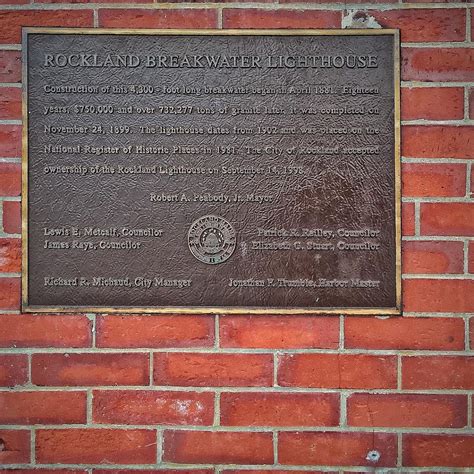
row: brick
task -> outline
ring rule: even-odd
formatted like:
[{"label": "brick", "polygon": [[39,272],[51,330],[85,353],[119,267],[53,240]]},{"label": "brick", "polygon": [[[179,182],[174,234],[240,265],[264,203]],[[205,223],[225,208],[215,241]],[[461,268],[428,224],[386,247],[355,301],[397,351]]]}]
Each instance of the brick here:
[{"label": "brick", "polygon": [[422,203],[420,207],[420,215],[421,235],[427,235],[464,236],[474,236],[474,203],[454,202],[449,203]]},{"label": "brick", "polygon": [[402,235],[406,236],[410,236],[415,235],[415,207],[414,203],[402,203],[401,211],[402,223]]},{"label": "brick", "polygon": [[212,347],[214,340],[214,320],[213,316],[200,315],[196,316],[178,315],[169,316],[165,315],[153,316],[119,315],[121,316],[99,316],[97,320],[97,347],[133,348],[142,347]]},{"label": "brick", "polygon": [[339,422],[339,394],[331,393],[250,393],[222,393],[220,410],[221,416],[221,424],[231,426],[337,426]]},{"label": "brick", "polygon": [[37,467],[39,468],[23,469],[12,469],[0,470],[0,474],[88,474],[88,470],[72,469],[51,469],[43,468]]},{"label": "brick", "polygon": [[402,357],[402,385],[404,389],[461,389],[470,390],[474,389],[474,357],[454,356],[420,356],[416,357]]},{"label": "brick", "polygon": [[0,50],[0,82],[7,83],[16,83],[21,82],[21,51]]},{"label": "brick", "polygon": [[153,3],[153,0],[100,0],[100,3],[96,0],[35,0],[35,3],[54,4],[74,3],[75,4],[84,4],[93,3],[108,4],[112,3],[117,4],[127,3],[128,4],[146,4]]},{"label": "brick", "polygon": [[36,459],[39,464],[57,463],[98,464],[152,464],[156,462],[156,431],[141,429],[92,429],[59,429],[49,430],[41,429],[36,431]]},{"label": "brick", "polygon": [[4,239],[0,238],[0,272],[21,272],[21,241],[18,239]]},{"label": "brick", "polygon": [[468,269],[469,273],[474,273],[474,241],[469,241],[468,252]]},{"label": "brick", "polygon": [[[214,470],[208,469],[194,469],[190,468],[190,469],[132,469],[93,469],[93,474],[214,474]],[[248,472],[245,474],[249,474]]]},{"label": "brick", "polygon": [[450,274],[463,273],[463,269],[464,247],[463,242],[435,241],[410,241],[403,242],[402,261],[403,274]]},{"label": "brick", "polygon": [[428,279],[408,279],[404,281],[404,310],[408,312],[474,312],[474,280],[452,279],[454,280]]},{"label": "brick", "polygon": [[[470,0],[461,0],[460,2],[456,0],[432,0],[428,3],[469,3]],[[426,0],[402,0],[402,3],[427,3]]]},{"label": "brick", "polygon": [[0,0],[0,5],[14,5],[27,4],[28,2],[28,0]]},{"label": "brick", "polygon": [[32,359],[32,380],[34,384],[42,386],[83,386],[106,385],[149,385],[149,359],[148,354],[135,353],[131,354],[93,353],[72,353],[70,354],[33,354]]},{"label": "brick", "polygon": [[21,28],[26,26],[73,27],[93,27],[93,13],[89,10],[57,10],[53,11],[39,10],[2,10],[0,16],[0,43],[21,43]]},{"label": "brick", "polygon": [[414,163],[403,163],[402,168],[402,182],[403,196],[416,197],[464,197],[466,194],[466,167],[464,164]]},{"label": "brick", "polygon": [[221,329],[220,334],[220,343],[222,347],[245,348],[337,348],[339,344],[339,319],[333,317],[291,316],[251,316],[229,316],[221,317],[220,322]]},{"label": "brick", "polygon": [[0,423],[5,424],[33,424],[86,423],[86,392],[35,391],[22,391],[20,392],[0,392]]},{"label": "brick", "polygon": [[[5,464],[26,463],[30,463],[30,432],[25,430],[0,430],[0,464],[5,465]],[[12,473],[12,471],[0,471],[1,472],[8,472]]]},{"label": "brick", "polygon": [[347,421],[349,426],[368,427],[409,427],[414,428],[418,427],[437,428],[464,428],[467,423],[467,397],[463,395],[456,395],[386,394],[353,394],[347,400]]},{"label": "brick", "polygon": [[154,357],[154,381],[155,385],[201,386],[271,386],[273,381],[273,356],[264,354],[210,354],[188,353],[156,353]]},{"label": "brick", "polygon": [[178,9],[174,10],[166,9],[161,10],[129,9],[103,9],[99,11],[99,26],[111,28],[177,28],[181,29],[204,28],[217,28],[217,14],[216,10],[210,9]]},{"label": "brick", "polygon": [[0,125],[0,157],[13,158],[21,156],[21,126],[13,125]]},{"label": "brick", "polygon": [[26,383],[28,379],[28,359],[26,355],[0,354],[0,386],[8,386],[12,387],[18,385],[22,385]]},{"label": "brick", "polygon": [[389,10],[379,11],[370,9],[366,15],[373,16],[378,23],[384,28],[396,28],[400,29],[401,37],[401,42],[425,42],[448,41],[464,41],[466,38],[466,17],[465,10],[461,9],[418,9],[397,10]]},{"label": "brick", "polygon": [[292,355],[284,355],[280,358],[278,379],[280,386],[323,388],[352,388],[357,389],[396,388],[396,378],[397,370],[395,357],[387,356],[357,355],[329,354],[296,354]]},{"label": "brick", "polygon": [[17,234],[21,233],[21,203],[17,201],[3,201],[3,229],[5,233],[10,234]]},{"label": "brick", "polygon": [[464,118],[464,92],[463,88],[457,87],[417,87],[413,88],[401,88],[401,112],[402,120],[417,120],[421,119],[432,120],[460,120]]},{"label": "brick", "polygon": [[20,307],[20,300],[21,282],[20,278],[0,278],[0,310],[18,310]]},{"label": "brick", "polygon": [[424,81],[471,81],[474,70],[474,48],[402,48],[401,76],[403,80]]},{"label": "brick", "polygon": [[252,9],[223,9],[223,28],[247,28],[251,29],[270,28],[286,28],[290,29],[299,28],[340,28],[341,20],[341,12],[335,11],[311,10],[274,10]]},{"label": "brick", "polygon": [[472,145],[474,142],[474,127],[466,126],[404,126],[402,130],[402,154],[407,157],[428,158],[443,158],[468,159],[472,157]]},{"label": "brick", "polygon": [[[369,1],[363,0],[351,0],[351,4],[385,4],[398,3],[398,0],[367,0]],[[310,0],[303,3],[314,4],[340,4],[340,0]],[[302,0],[279,0],[278,4],[298,3],[302,3]]]},{"label": "brick", "polygon": [[346,348],[402,350],[464,350],[464,321],[459,318],[423,318],[401,317],[382,319],[371,317],[346,317],[344,331]]},{"label": "brick", "polygon": [[14,87],[2,87],[0,90],[0,119],[7,120],[21,119],[21,89]]},{"label": "brick", "polygon": [[86,347],[91,346],[91,322],[86,316],[80,315],[43,315],[15,314],[13,315],[0,315],[0,347]]},{"label": "brick", "polygon": [[408,466],[441,466],[464,467],[474,467],[474,436],[470,435],[430,434],[403,434],[403,465]]},{"label": "brick", "polygon": [[[397,449],[396,434],[349,432],[280,432],[278,442],[280,464],[313,465],[363,466],[378,467],[396,465]],[[381,455],[379,461],[375,463],[366,459],[368,452],[378,450]]]},{"label": "brick", "polygon": [[93,414],[94,422],[99,423],[126,424],[141,424],[212,425],[214,412],[214,394],[209,392],[201,393],[192,392],[150,391],[117,391],[94,391]]},{"label": "brick", "polygon": [[14,163],[0,163],[0,196],[20,196],[21,192],[21,165]]},{"label": "brick", "polygon": [[190,468],[190,469],[132,469],[93,469],[93,474],[214,474],[214,470],[208,469],[194,469]]},{"label": "brick", "polygon": [[244,432],[176,431],[165,431],[163,460],[167,462],[184,463],[192,464],[196,463],[241,464],[273,464],[273,448],[272,433]]},{"label": "brick", "polygon": [[305,470],[297,470],[291,469],[287,470],[281,469],[253,469],[249,470],[222,470],[221,472],[224,474],[265,474],[269,473],[276,474],[309,474],[307,473],[314,474],[338,474],[338,471],[329,471],[309,470],[311,471]]}]

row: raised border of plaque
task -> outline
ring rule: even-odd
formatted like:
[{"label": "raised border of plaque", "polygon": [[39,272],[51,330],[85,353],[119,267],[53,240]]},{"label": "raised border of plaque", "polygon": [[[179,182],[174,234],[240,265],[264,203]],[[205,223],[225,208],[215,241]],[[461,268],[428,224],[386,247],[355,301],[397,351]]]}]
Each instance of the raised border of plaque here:
[{"label": "raised border of plaque", "polygon": [[[400,148],[400,48],[399,29],[343,29],[247,30],[229,30],[129,29],[23,27],[22,32],[22,123],[22,202],[21,206],[22,218],[22,288],[21,295],[23,312],[48,313],[79,312],[84,313],[152,313],[253,314],[336,314],[359,315],[400,315],[402,311],[401,244],[401,171]],[[28,181],[29,177],[28,162],[29,157],[28,124],[28,34],[95,35],[155,35],[170,36],[174,35],[233,36],[364,36],[393,35],[394,130],[394,190],[395,200],[394,204],[395,222],[395,268],[389,270],[395,271],[395,294],[396,306],[390,307],[292,307],[216,306],[211,307],[191,306],[143,307],[121,306],[110,307],[100,306],[50,306],[30,305],[28,297],[28,280],[30,272],[28,254]]]}]

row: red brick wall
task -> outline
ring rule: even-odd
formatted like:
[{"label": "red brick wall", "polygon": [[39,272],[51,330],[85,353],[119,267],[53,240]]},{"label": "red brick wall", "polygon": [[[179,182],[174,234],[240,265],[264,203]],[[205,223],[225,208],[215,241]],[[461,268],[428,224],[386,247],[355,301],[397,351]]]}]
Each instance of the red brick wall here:
[{"label": "red brick wall", "polygon": [[[427,465],[437,472],[456,472],[456,468],[474,468],[473,396],[474,385],[474,185],[472,162],[474,155],[474,22],[473,3],[436,0],[432,3],[402,3],[397,0],[368,0],[363,6],[326,0],[235,3],[163,3],[148,1],[90,3],[86,0],[56,1],[0,0],[0,312],[0,462],[8,469],[68,472],[106,474],[119,469],[164,470],[180,473],[246,472],[311,470],[365,472],[384,467],[405,473]],[[20,29],[21,25],[156,28],[340,28],[366,24],[401,29],[402,46],[403,192],[403,265],[405,317],[401,318],[358,317],[171,316],[26,315],[19,312],[20,288]]]}]

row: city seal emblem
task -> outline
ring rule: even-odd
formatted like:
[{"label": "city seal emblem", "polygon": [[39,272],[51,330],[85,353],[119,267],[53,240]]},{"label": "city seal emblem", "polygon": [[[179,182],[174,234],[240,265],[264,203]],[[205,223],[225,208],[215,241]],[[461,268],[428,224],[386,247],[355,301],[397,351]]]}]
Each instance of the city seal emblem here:
[{"label": "city seal emblem", "polygon": [[234,252],[236,245],[236,235],[233,227],[226,219],[213,215],[206,215],[196,220],[192,223],[188,233],[188,245],[191,252],[195,258],[204,263],[213,265],[222,263],[228,260]]}]

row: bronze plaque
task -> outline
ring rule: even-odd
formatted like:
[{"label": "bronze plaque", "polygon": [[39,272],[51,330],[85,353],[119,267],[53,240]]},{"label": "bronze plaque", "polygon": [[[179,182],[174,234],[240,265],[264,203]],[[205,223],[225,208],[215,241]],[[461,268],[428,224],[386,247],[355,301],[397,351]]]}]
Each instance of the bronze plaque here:
[{"label": "bronze plaque", "polygon": [[398,36],[395,30],[195,31],[40,29],[32,28],[24,30],[24,95],[23,306],[26,311],[158,312],[379,313],[400,313],[399,105]]}]

